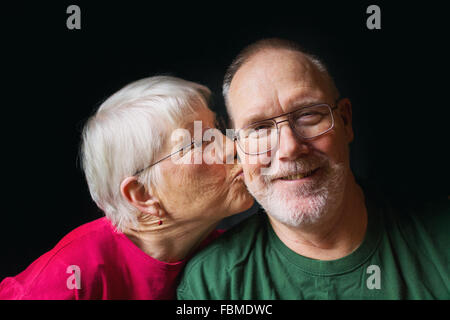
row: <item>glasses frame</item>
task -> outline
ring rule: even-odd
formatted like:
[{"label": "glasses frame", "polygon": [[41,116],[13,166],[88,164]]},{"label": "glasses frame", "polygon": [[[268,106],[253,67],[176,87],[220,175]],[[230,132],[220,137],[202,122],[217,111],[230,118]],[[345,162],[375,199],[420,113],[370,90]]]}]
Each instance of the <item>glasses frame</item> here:
[{"label": "glasses frame", "polygon": [[[232,140],[237,142],[237,144],[242,151],[243,152],[248,155],[256,155],[268,153],[278,146],[280,138],[280,130],[278,125],[284,122],[288,122],[291,129],[300,139],[307,140],[313,139],[318,137],[328,132],[334,128],[335,121],[334,120],[333,111],[339,107],[338,105],[339,99],[335,101],[335,106],[333,107],[326,103],[320,103],[312,105],[307,106],[303,106],[295,110],[277,116],[254,122],[236,131]],[[239,135],[240,131],[248,128],[256,124],[262,123],[267,121],[272,121],[275,125],[277,132],[277,144],[269,150],[263,152],[255,153],[249,153],[245,151],[240,142]],[[301,110],[317,107],[324,106],[329,108],[332,123],[329,129],[316,135],[312,137],[305,137],[303,136],[295,130],[292,115],[297,112]],[[288,118],[277,122],[275,119],[285,116]]]},{"label": "glasses frame", "polygon": [[[194,148],[198,148],[202,146],[205,141],[204,142],[203,137],[202,135],[202,139],[200,142],[196,142],[194,138],[192,138],[190,143],[182,147],[176,151],[171,153],[168,155],[141,169],[136,171],[132,176],[136,176],[140,174],[144,171],[153,166],[165,160],[182,151],[188,148],[192,148],[192,145],[195,145]],[[213,129],[208,127],[209,128],[205,128],[205,131],[209,129]]]}]

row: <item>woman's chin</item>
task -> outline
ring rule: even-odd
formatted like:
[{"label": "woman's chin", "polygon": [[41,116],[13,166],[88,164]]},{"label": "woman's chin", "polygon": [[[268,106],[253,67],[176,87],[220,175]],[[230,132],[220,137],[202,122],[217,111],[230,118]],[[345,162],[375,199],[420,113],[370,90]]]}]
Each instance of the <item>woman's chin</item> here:
[{"label": "woman's chin", "polygon": [[247,203],[247,204],[241,212],[249,209],[253,206],[255,201],[253,197],[251,196],[249,196],[250,198]]}]

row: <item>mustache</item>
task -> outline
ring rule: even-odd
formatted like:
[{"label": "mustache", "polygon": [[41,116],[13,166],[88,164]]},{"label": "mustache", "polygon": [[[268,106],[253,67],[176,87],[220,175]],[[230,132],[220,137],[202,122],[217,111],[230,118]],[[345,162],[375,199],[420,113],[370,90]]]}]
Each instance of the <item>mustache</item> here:
[{"label": "mustache", "polygon": [[260,168],[265,169],[261,176],[264,180],[264,182],[270,182],[277,179],[291,175],[302,174],[312,171],[320,167],[326,166],[329,162],[328,158],[323,155],[311,155],[306,158],[296,159],[298,160],[287,162],[282,162],[278,161],[273,165],[267,168]]}]

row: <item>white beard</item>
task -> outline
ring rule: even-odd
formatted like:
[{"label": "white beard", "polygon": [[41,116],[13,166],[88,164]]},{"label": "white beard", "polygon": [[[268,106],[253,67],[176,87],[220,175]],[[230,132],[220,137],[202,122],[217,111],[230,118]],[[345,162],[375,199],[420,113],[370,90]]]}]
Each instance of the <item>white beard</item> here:
[{"label": "white beard", "polygon": [[[256,184],[251,184],[247,185],[250,192],[270,216],[282,223],[294,227],[315,224],[328,212],[337,208],[341,203],[344,195],[345,185],[346,168],[344,164],[330,164],[328,160],[323,155],[310,159],[303,159],[286,165],[272,174],[258,177],[265,187],[255,189]],[[294,174],[301,171],[306,171],[314,168],[320,163],[323,171],[319,177],[314,177],[311,182],[304,183],[296,189],[286,190],[282,191],[273,184],[271,180],[276,176]]]}]

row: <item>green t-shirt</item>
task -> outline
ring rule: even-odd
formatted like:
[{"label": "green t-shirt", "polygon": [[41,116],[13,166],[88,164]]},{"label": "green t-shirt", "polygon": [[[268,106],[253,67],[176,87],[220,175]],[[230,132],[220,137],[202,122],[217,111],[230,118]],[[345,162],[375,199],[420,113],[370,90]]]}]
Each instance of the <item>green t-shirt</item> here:
[{"label": "green t-shirt", "polygon": [[382,201],[375,202],[366,196],[366,205],[368,213],[368,225],[365,237],[361,245],[349,255],[333,261],[321,261],[305,257],[297,254],[284,245],[274,232],[264,212],[260,212],[228,231],[217,240],[198,254],[188,263],[178,289],[178,299],[450,299],[449,267],[450,239],[449,234],[450,220],[449,199],[430,205],[412,208],[404,206],[397,208]]}]

